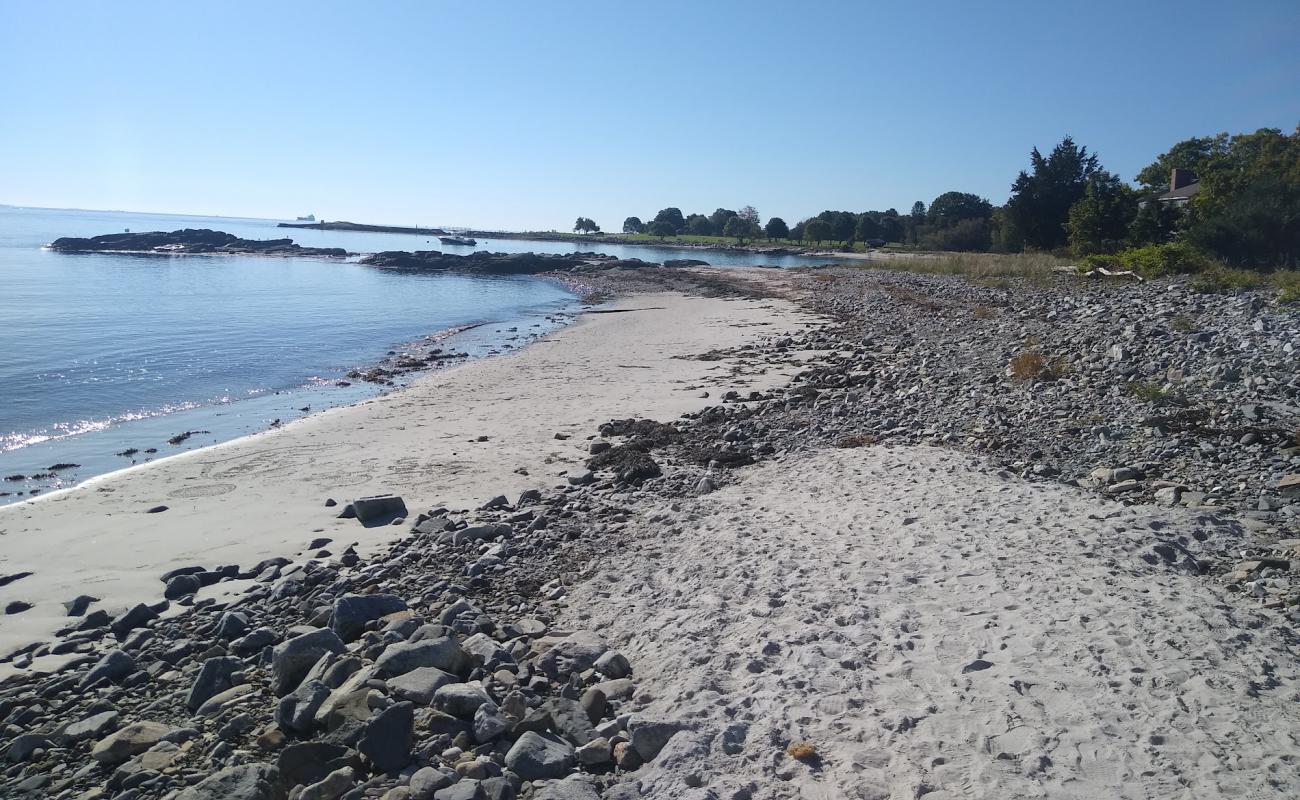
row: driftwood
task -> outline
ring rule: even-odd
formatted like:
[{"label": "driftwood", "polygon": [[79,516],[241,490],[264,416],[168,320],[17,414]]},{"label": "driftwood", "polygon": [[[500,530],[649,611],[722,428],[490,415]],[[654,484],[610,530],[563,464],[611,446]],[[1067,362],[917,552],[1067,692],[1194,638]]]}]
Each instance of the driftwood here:
[{"label": "driftwood", "polygon": [[1130,277],[1139,282],[1144,282],[1145,280],[1142,276],[1131,270],[1115,271],[1100,267],[1084,272],[1073,266],[1053,267],[1054,272],[1069,273],[1076,274],[1086,278],[1107,277]]}]

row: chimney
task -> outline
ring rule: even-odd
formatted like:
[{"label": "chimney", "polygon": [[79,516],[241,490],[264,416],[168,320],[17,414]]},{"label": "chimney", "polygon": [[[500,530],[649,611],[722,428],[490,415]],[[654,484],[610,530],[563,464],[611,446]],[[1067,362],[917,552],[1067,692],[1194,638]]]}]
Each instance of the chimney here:
[{"label": "chimney", "polygon": [[1195,173],[1188,169],[1172,168],[1170,178],[1170,191],[1174,191],[1197,182],[1197,177]]}]

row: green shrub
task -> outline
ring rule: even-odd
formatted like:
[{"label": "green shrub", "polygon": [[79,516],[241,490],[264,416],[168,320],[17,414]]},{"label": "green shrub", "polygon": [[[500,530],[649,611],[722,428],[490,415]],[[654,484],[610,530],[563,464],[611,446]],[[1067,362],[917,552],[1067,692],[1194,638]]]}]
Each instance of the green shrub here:
[{"label": "green shrub", "polygon": [[1119,261],[1126,269],[1130,269],[1147,278],[1152,278],[1172,274],[1199,273],[1213,266],[1212,262],[1204,255],[1185,243],[1171,243],[1169,244],[1154,244],[1125,250],[1118,254]]},{"label": "green shrub", "polygon": [[1278,303],[1300,303],[1300,272],[1280,272],[1275,275],[1275,281],[1279,289]]},{"label": "green shrub", "polygon": [[1149,381],[1138,381],[1134,380],[1127,385],[1128,392],[1141,401],[1158,405],[1162,404],[1172,399],[1174,393],[1170,390],[1166,390],[1160,383]]},{"label": "green shrub", "polygon": [[1218,267],[1197,274],[1192,280],[1191,287],[1194,291],[1204,293],[1229,293],[1249,289],[1258,288],[1262,283],[1264,279],[1260,273]]},{"label": "green shrub", "polygon": [[1131,270],[1146,278],[1154,278],[1166,275],[1197,273],[1212,267],[1213,262],[1197,250],[1184,243],[1154,244],[1123,250],[1115,254],[1096,254],[1082,258],[1081,270],[1085,272],[1098,268],[1103,268],[1114,271]]}]

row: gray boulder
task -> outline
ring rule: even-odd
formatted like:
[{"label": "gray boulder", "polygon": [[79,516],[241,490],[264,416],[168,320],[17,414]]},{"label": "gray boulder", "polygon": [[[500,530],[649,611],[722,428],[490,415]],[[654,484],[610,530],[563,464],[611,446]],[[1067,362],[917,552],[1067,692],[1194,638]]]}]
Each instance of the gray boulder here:
[{"label": "gray boulder", "polygon": [[345,648],[344,644],[333,630],[323,628],[290,639],[276,646],[272,652],[272,669],[273,689],[277,696],[282,696],[294,690],[314,664],[326,653],[341,653]]},{"label": "gray boulder", "polygon": [[441,687],[455,683],[459,680],[455,675],[433,667],[420,667],[388,680],[387,685],[390,691],[395,697],[427,706],[433,702],[435,694]]},{"label": "gray boulder", "polygon": [[282,730],[308,734],[314,726],[315,717],[321,706],[331,694],[331,689],[319,680],[305,680],[294,691],[280,700],[276,712],[276,722]]},{"label": "gray boulder", "polygon": [[234,684],[233,674],[243,670],[243,662],[236,658],[225,656],[207,659],[203,664],[187,698],[187,707],[192,711],[196,710],[212,697],[231,688]]},{"label": "gray boulder", "polygon": [[121,650],[112,650],[103,657],[87,673],[80,682],[80,686],[84,689],[104,679],[114,682],[118,682],[136,671],[137,667],[135,660],[128,654]]},{"label": "gray boulder", "polygon": [[157,619],[158,615],[148,606],[141,603],[113,618],[109,625],[111,631],[119,640],[125,638],[130,631],[146,626],[150,621]]},{"label": "gray boulder", "polygon": [[369,720],[356,747],[379,771],[387,773],[398,771],[411,762],[410,752],[413,738],[414,706],[411,702],[400,702],[391,706]]},{"label": "gray boulder", "polygon": [[578,631],[555,644],[537,659],[538,666],[551,680],[565,680],[571,673],[584,671],[593,667],[597,661],[609,648],[604,639],[591,631]]},{"label": "gray boulder", "polygon": [[276,800],[279,778],[277,768],[263,764],[247,764],[222,769],[176,795],[175,800]]},{"label": "gray boulder", "polygon": [[120,721],[120,713],[115,710],[107,710],[70,724],[62,731],[61,741],[65,746],[88,739],[99,739],[116,729]]},{"label": "gray boulder", "polygon": [[473,683],[456,683],[443,686],[436,691],[434,697],[434,705],[436,709],[461,719],[472,719],[481,706],[492,703],[490,697],[481,685]]},{"label": "gray boulder", "polygon": [[462,649],[455,639],[448,637],[442,637],[435,639],[428,639],[415,642],[401,642],[388,646],[376,661],[376,666],[383,676],[397,676],[422,667],[431,667],[460,676],[468,675],[472,663],[469,657]]},{"label": "gray boulder", "polygon": [[433,800],[435,792],[452,785],[456,780],[456,776],[432,767],[422,767],[411,775],[409,783],[410,800]]},{"label": "gray boulder", "polygon": [[521,735],[507,753],[505,759],[506,766],[524,780],[555,779],[565,776],[572,766],[574,759],[574,750],[568,743],[555,736],[529,731]]},{"label": "gray boulder", "polygon": [[384,594],[357,595],[350,594],[337,598],[334,603],[332,627],[335,633],[345,642],[352,641],[364,632],[366,624],[390,614],[408,609],[407,603],[403,599],[394,595]]}]

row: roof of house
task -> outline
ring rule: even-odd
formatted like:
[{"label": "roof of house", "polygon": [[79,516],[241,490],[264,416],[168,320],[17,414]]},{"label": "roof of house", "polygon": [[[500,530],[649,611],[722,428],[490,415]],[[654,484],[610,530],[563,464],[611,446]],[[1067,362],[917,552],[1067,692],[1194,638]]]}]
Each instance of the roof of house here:
[{"label": "roof of house", "polygon": [[1176,189],[1171,190],[1157,196],[1155,199],[1160,201],[1179,200],[1184,200],[1189,199],[1199,193],[1200,189],[1200,182],[1198,181]]}]

